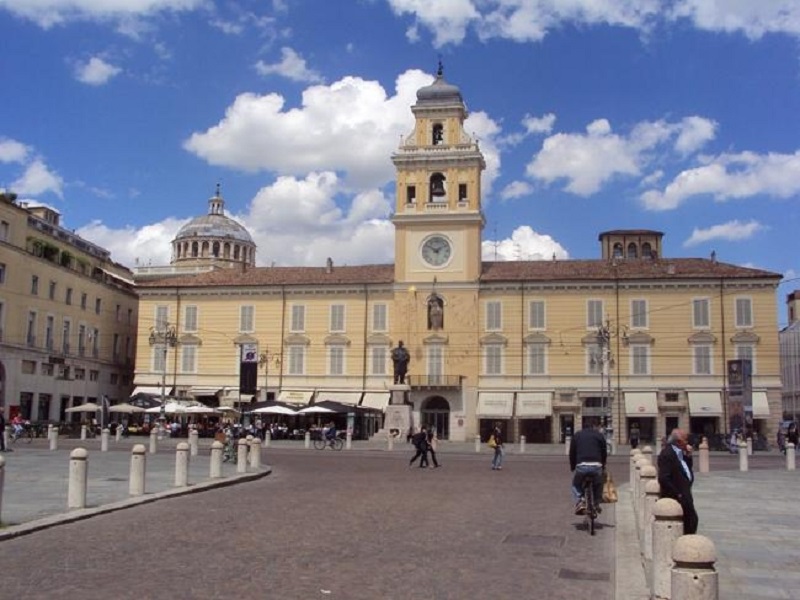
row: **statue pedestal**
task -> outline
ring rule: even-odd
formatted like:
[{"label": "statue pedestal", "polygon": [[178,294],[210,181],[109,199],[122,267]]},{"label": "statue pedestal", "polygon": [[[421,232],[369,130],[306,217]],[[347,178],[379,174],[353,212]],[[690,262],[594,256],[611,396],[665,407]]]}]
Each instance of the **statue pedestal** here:
[{"label": "statue pedestal", "polygon": [[405,436],[412,426],[412,414],[410,405],[402,404],[391,404],[386,407],[383,430],[387,435],[391,435],[396,429],[398,440],[405,441]]},{"label": "statue pedestal", "polygon": [[389,386],[391,396],[390,399],[390,405],[401,405],[405,404],[407,394],[410,390],[410,386],[406,384],[396,384]]}]

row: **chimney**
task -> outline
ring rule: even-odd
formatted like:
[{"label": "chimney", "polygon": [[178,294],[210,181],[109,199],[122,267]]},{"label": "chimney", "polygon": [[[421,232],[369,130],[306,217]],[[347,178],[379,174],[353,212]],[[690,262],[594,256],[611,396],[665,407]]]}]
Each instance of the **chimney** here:
[{"label": "chimney", "polygon": [[326,261],[326,273],[328,274],[332,273],[333,269],[333,263],[332,258],[328,257]]}]

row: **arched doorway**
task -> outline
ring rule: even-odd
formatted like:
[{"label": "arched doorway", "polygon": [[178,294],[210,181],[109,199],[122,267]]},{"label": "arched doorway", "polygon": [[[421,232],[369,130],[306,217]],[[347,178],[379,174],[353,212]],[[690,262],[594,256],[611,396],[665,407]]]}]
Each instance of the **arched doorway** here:
[{"label": "arched doorway", "polygon": [[425,426],[430,430],[435,429],[438,438],[442,440],[449,440],[449,418],[450,410],[448,401],[444,398],[440,396],[435,396],[427,399],[423,402],[421,409],[421,424]]}]

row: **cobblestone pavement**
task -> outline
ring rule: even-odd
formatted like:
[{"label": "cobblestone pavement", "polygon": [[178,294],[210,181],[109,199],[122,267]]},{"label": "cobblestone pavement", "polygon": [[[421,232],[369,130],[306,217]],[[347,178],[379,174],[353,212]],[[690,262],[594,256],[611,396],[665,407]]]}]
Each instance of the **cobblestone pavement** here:
[{"label": "cobblestone pavement", "polygon": [[[597,535],[591,538],[571,511],[568,465],[564,454],[551,456],[509,455],[503,471],[491,471],[489,454],[440,453],[441,469],[408,468],[409,451],[300,451],[274,447],[264,452],[273,474],[255,481],[152,503],[0,542],[3,597],[50,598],[226,598],[238,597],[296,599],[404,599],[408,598],[461,599],[482,598],[610,599],[614,596],[615,506],[606,506]],[[614,477],[623,484],[627,477],[627,455],[612,457]]]}]

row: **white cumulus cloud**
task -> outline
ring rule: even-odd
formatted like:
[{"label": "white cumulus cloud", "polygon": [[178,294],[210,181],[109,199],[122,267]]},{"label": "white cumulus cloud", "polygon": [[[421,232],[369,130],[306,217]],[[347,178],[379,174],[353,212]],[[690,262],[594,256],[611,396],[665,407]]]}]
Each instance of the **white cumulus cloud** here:
[{"label": "white cumulus cloud", "polygon": [[41,159],[36,159],[27,166],[22,176],[11,184],[10,189],[21,195],[36,196],[49,192],[54,194],[60,198],[63,198],[63,191],[64,181],[55,171],[51,171]]},{"label": "white cumulus cloud", "polygon": [[9,138],[0,138],[0,162],[7,163],[22,163],[28,158],[29,149],[25,144]]},{"label": "white cumulus cloud", "polygon": [[261,75],[267,76],[273,74],[282,76],[294,81],[310,83],[321,83],[323,79],[319,73],[313,70],[309,69],[304,58],[291,48],[285,47],[281,49],[281,61],[273,64],[268,64],[260,60],[255,65],[256,71]]},{"label": "white cumulus cloud", "polygon": [[551,260],[554,256],[558,259],[568,259],[569,255],[565,248],[549,235],[537,233],[528,225],[518,227],[509,238],[502,240],[483,240],[482,245],[482,259],[492,261],[496,260],[503,261],[526,260]]},{"label": "white cumulus cloud", "polygon": [[516,180],[510,183],[503,188],[500,193],[501,199],[508,200],[526,196],[532,193],[533,187],[528,182]]},{"label": "white cumulus cloud", "polygon": [[86,84],[96,86],[104,85],[112,78],[120,73],[122,69],[107,62],[99,57],[96,56],[85,62],[80,62],[75,65],[75,78],[79,81]]},{"label": "white cumulus cloud", "polygon": [[800,4],[795,0],[728,0],[724,2],[710,2],[706,0],[678,0],[673,7],[672,18],[687,18],[698,29],[731,33],[742,33],[752,39],[758,39],[768,33],[783,33],[795,36],[800,35]]},{"label": "white cumulus cloud", "polygon": [[695,246],[710,241],[718,240],[733,241],[740,241],[749,239],[758,233],[764,231],[769,228],[757,221],[753,220],[744,223],[737,220],[733,220],[725,223],[712,226],[704,229],[694,228],[690,237],[684,241],[683,246],[688,247]]}]

